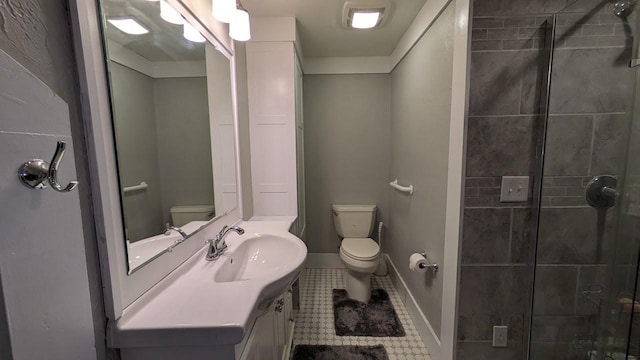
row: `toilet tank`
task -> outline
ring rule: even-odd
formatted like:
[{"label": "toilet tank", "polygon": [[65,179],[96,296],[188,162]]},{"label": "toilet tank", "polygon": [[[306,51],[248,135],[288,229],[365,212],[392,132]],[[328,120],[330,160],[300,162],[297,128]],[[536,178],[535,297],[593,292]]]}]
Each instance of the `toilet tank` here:
[{"label": "toilet tank", "polygon": [[213,218],[215,212],[213,205],[194,205],[190,206],[174,206],[170,208],[171,217],[173,225],[179,227],[184,225],[192,221],[207,221]]},{"label": "toilet tank", "polygon": [[332,209],[334,220],[334,225],[339,236],[343,238],[366,238],[370,236],[373,230],[376,210],[376,205],[332,205]]}]

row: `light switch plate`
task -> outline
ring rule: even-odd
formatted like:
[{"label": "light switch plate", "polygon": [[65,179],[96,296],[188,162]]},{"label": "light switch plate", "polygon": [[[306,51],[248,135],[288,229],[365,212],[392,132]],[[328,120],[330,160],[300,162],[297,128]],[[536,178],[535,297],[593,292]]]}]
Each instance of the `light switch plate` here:
[{"label": "light switch plate", "polygon": [[529,190],[529,182],[530,184],[529,176],[503,176],[502,179],[501,189],[500,202],[525,202],[528,200]]},{"label": "light switch plate", "polygon": [[507,347],[508,345],[508,326],[493,326],[493,337],[492,346],[495,347]]}]

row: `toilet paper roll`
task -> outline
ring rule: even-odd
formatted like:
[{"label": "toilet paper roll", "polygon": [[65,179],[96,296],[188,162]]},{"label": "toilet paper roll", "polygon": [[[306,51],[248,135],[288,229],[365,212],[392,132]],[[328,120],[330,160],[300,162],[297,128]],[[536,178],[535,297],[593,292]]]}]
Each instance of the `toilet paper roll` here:
[{"label": "toilet paper roll", "polygon": [[427,265],[428,265],[427,260],[422,254],[418,253],[414,253],[410,256],[409,261],[409,270],[414,271],[422,273],[426,272],[428,270]]}]

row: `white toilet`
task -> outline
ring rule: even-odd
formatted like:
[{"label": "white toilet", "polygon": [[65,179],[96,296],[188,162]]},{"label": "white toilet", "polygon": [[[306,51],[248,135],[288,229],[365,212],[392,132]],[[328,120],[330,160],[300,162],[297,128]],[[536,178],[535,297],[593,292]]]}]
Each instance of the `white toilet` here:
[{"label": "white toilet", "polygon": [[340,250],[340,258],[347,268],[346,287],[349,298],[367,303],[371,295],[370,284],[370,278],[377,268],[380,251],[379,245],[369,237],[373,230],[376,211],[376,205],[332,205],[335,226],[338,234],[342,239]]},{"label": "white toilet", "polygon": [[172,225],[180,227],[192,221],[208,221],[213,218],[214,214],[214,205],[192,205],[190,206],[174,206],[170,208],[170,212],[172,221]]}]

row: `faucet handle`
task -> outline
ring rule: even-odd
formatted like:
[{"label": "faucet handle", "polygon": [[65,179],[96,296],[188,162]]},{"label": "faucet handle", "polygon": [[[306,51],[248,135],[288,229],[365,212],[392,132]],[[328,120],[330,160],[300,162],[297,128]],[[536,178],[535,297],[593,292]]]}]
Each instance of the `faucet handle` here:
[{"label": "faucet handle", "polygon": [[170,233],[171,224],[168,222],[165,224],[164,235],[170,235],[171,231]]},{"label": "faucet handle", "polygon": [[217,235],[216,236],[216,240],[219,241],[223,238],[226,233],[226,232],[228,229],[229,228],[228,225],[224,225]]}]

